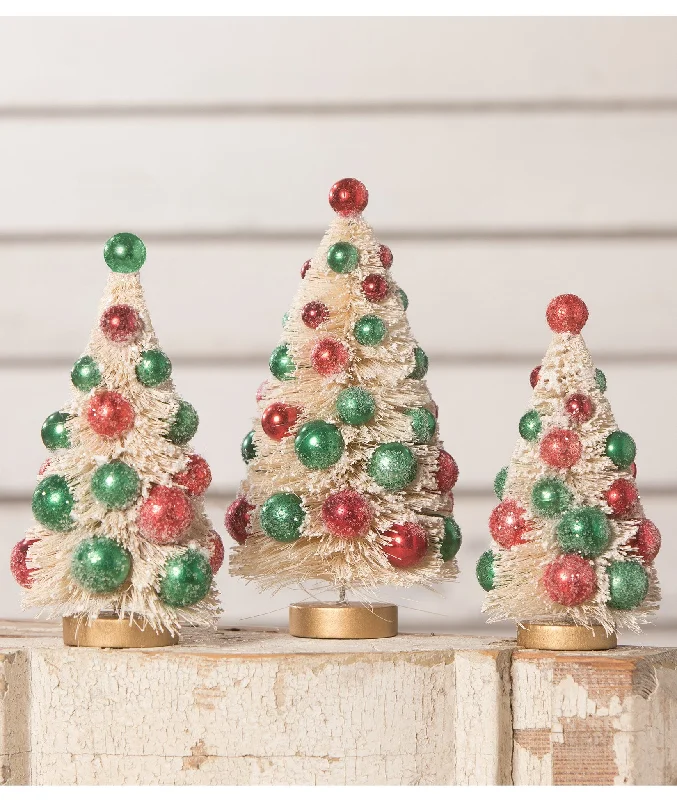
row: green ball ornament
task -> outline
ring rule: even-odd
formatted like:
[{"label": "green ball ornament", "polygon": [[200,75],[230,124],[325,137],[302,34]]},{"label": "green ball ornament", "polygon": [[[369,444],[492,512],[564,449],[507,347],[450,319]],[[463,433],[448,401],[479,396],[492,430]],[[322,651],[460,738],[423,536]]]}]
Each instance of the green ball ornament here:
[{"label": "green ball ornament", "polygon": [[69,434],[65,424],[72,416],[63,412],[55,412],[47,417],[42,426],[41,431],[41,436],[44,446],[50,450],[69,448],[71,444]]},{"label": "green ball ornament", "polygon": [[416,477],[418,466],[416,458],[412,451],[404,445],[399,443],[386,443],[378,446],[373,453],[368,466],[368,473],[373,480],[383,488],[393,491],[400,491],[413,482]]},{"label": "green ball ornament", "polygon": [[196,550],[189,549],[178,555],[170,558],[165,562],[164,575],[160,581],[159,593],[160,597],[167,605],[180,608],[196,604],[206,596],[209,591],[212,581],[212,571],[209,561],[203,554]]},{"label": "green ball ornament", "polygon": [[508,472],[508,467],[506,466],[501,469],[497,474],[494,480],[493,486],[496,496],[502,501],[504,493]]},{"label": "green ball ornament", "polygon": [[600,392],[604,393],[607,388],[607,381],[604,372],[599,369],[595,369],[595,382]]},{"label": "green ball ornament", "polygon": [[376,346],[382,343],[387,334],[387,326],[381,318],[375,315],[366,315],[359,318],[355,324],[353,332],[356,339],[359,343],[365,346]]},{"label": "green ball ornament", "polygon": [[254,432],[252,429],[244,438],[241,445],[241,453],[243,461],[247,464],[256,457],[257,453],[254,437]]},{"label": "green ball ornament", "polygon": [[609,580],[609,586],[610,598],[607,603],[609,607],[620,610],[630,610],[640,605],[644,600],[648,592],[649,584],[647,573],[638,561],[617,561],[611,563],[607,568],[607,573]]},{"label": "green ball ornament", "polygon": [[131,557],[127,550],[112,539],[104,536],[97,536],[81,541],[73,552],[71,564],[71,574],[75,582],[81,587],[95,594],[105,594],[115,591],[126,581],[131,569]]},{"label": "green ball ornament", "polygon": [[415,366],[411,373],[407,377],[411,379],[417,379],[419,380],[424,378],[428,371],[428,358],[424,351],[419,347],[415,347],[414,352]]},{"label": "green ball ornament", "polygon": [[141,353],[140,360],[136,367],[136,372],[137,378],[142,385],[149,387],[154,387],[163,383],[168,380],[172,372],[172,365],[170,360],[161,350],[146,350]]},{"label": "green ball ornament", "polygon": [[327,254],[327,263],[331,270],[337,273],[342,274],[352,272],[357,266],[359,262],[359,252],[355,246],[347,242],[337,242],[330,247]]},{"label": "green ball ornament", "polygon": [[116,460],[98,467],[91,478],[91,489],[95,498],[109,508],[120,509],[127,507],[138,497],[140,488],[140,481],[137,473],[133,468],[121,461]]},{"label": "green ball ornament", "polygon": [[282,327],[284,328],[287,324],[289,320],[290,317],[289,312],[285,312],[282,318]]},{"label": "green ball ornament", "polygon": [[585,558],[594,558],[602,554],[608,547],[610,536],[609,528],[605,514],[599,508],[581,507],[566,512],[556,528],[556,533],[559,546],[565,553],[577,553]]},{"label": "green ball ornament", "polygon": [[260,518],[260,525],[265,534],[274,539],[281,542],[291,542],[297,540],[301,535],[300,531],[306,515],[302,507],[302,501],[296,494],[283,492],[275,494],[268,498],[261,507]]},{"label": "green ball ornament", "polygon": [[444,518],[444,535],[440,549],[440,555],[445,562],[454,558],[457,554],[460,548],[462,541],[462,536],[460,528],[453,518],[449,517]]},{"label": "green ball ornament", "polygon": [[104,246],[104,258],[111,271],[118,273],[134,273],[140,270],[146,260],[146,247],[140,238],[130,233],[118,233],[109,239]]},{"label": "green ball ornament", "polygon": [[336,410],[341,421],[346,424],[357,426],[365,424],[372,420],[374,416],[376,408],[374,399],[371,393],[360,387],[346,388],[340,392],[336,401]]},{"label": "green ball ornament", "polygon": [[301,463],[308,468],[314,470],[325,469],[337,463],[343,454],[345,446],[343,438],[338,428],[334,425],[321,420],[306,422],[300,429],[295,439],[295,451]]},{"label": "green ball ornament", "polygon": [[437,423],[433,414],[427,408],[413,408],[405,411],[405,414],[410,417],[413,437],[416,444],[425,444],[430,442],[436,432]]},{"label": "green ball ornament", "polygon": [[288,344],[280,344],[272,353],[269,360],[269,366],[272,374],[279,380],[285,381],[293,379],[296,367],[289,352]]},{"label": "green ball ornament", "polygon": [[615,431],[607,437],[605,449],[606,454],[618,468],[627,468],[634,462],[636,454],[636,445],[632,437],[628,434],[622,431]]},{"label": "green ball ornament", "polygon": [[538,438],[542,428],[541,419],[539,413],[535,410],[530,410],[521,417],[519,424],[519,432],[522,438],[527,441],[533,441]]},{"label": "green ball ornament", "polygon": [[555,518],[562,515],[569,507],[572,501],[572,497],[570,491],[562,481],[557,478],[551,477],[538,480],[532,489],[531,499],[534,509],[541,515],[548,518]]},{"label": "green ball ornament", "polygon": [[197,412],[191,404],[185,401],[181,400],[179,406],[166,435],[168,440],[177,445],[185,445],[192,439],[198,429],[199,419]]},{"label": "green ball ornament", "polygon": [[70,517],[74,504],[74,499],[65,477],[58,475],[50,475],[42,480],[37,486],[33,494],[32,503],[32,509],[35,519],[49,530],[61,532],[71,530],[74,525],[74,520]]},{"label": "green ball ornament", "polygon": [[88,392],[100,384],[102,378],[100,370],[97,364],[91,356],[86,355],[76,361],[71,372],[71,380],[74,386],[81,391]]},{"label": "green ball ornament", "polygon": [[494,589],[495,581],[495,559],[492,550],[487,550],[479,558],[476,565],[476,576],[481,587],[486,591],[490,591]]},{"label": "green ball ornament", "polygon": [[407,311],[409,304],[408,296],[406,294],[401,288],[398,288],[397,292],[401,302],[405,311]]}]

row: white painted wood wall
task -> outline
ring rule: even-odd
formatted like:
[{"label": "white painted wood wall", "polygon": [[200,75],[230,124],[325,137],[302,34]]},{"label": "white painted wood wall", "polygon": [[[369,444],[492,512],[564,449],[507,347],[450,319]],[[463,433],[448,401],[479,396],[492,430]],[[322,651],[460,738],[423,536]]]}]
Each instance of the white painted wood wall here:
[{"label": "white painted wood wall", "polygon": [[[254,411],[254,396],[299,279],[298,268],[313,252],[332,216],[325,197],[333,180],[352,174],[370,188],[369,221],[394,251],[396,276],[409,296],[412,327],[431,360],[430,386],[439,405],[442,436],[461,467],[456,516],[464,531],[460,583],[431,592],[383,593],[418,611],[401,612],[408,629],[482,630],[474,562],[489,540],[485,522],[494,501],[490,482],[513,450],[517,422],[531,394],[527,376],[550,342],[543,311],[557,292],[579,292],[591,308],[586,338],[607,379],[616,419],[638,442],[639,483],[648,513],[663,531],[664,605],[649,642],[671,641],[677,628],[677,586],[669,574],[677,553],[674,522],[677,505],[674,414],[677,397],[677,269],[677,19],[657,19],[29,19],[3,18],[0,28],[0,262],[4,284],[0,297],[0,418],[4,422],[0,460],[0,534],[5,554],[30,522],[29,497],[44,453],[38,432],[43,419],[69,397],[69,368],[87,341],[107,272],[100,256],[103,241],[117,230],[133,230],[150,248],[143,279],[161,343],[174,362],[178,388],[198,408],[202,420],[196,443],[216,475],[209,504],[217,527],[243,473],[238,446]],[[256,623],[279,624],[294,593],[263,596],[222,574],[227,623],[266,613]],[[3,557],[0,561],[0,616],[19,618],[18,596]]]}]

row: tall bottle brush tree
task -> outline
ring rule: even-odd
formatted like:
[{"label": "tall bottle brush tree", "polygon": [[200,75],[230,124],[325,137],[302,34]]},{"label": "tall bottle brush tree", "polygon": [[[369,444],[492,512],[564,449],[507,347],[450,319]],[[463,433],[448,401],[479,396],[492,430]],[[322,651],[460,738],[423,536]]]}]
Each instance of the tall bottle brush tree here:
[{"label": "tall bottle brush tree", "polygon": [[477,568],[478,581],[488,593],[483,607],[492,621],[504,619],[523,621],[555,620],[586,626],[602,625],[608,633],[623,627],[636,631],[658,605],[659,589],[653,562],[660,546],[660,532],[644,514],[635,482],[635,443],[629,434],[618,429],[606,396],[606,376],[595,367],[581,334],[589,313],[583,301],[574,295],[560,295],[549,303],[546,316],[554,337],[541,365],[531,372],[531,384],[534,389],[530,407],[519,422],[520,438],[509,466],[499,472],[494,485],[500,504],[492,511],[489,526],[495,544],[480,557]]},{"label": "tall bottle brush tree", "polygon": [[265,589],[319,580],[340,589],[369,590],[378,585],[410,586],[454,577],[461,533],[453,517],[452,489],[459,473],[452,457],[443,450],[437,423],[437,408],[424,381],[429,361],[410,333],[406,312],[408,300],[391,275],[392,252],[378,241],[361,214],[369,198],[363,183],[346,178],[331,187],[330,204],[337,214],[313,259],[303,264],[301,285],[284,322],[282,339],[269,360],[272,378],[263,383],[257,395],[259,413],[241,448],[249,472],[226,516],[226,527],[238,543],[231,557],[231,573],[257,581]]},{"label": "tall bottle brush tree", "polygon": [[146,621],[154,629],[176,632],[181,620],[194,625],[215,624],[219,609],[212,577],[223,561],[223,544],[206,517],[202,495],[212,479],[208,464],[189,447],[199,422],[195,409],[177,395],[171,378],[172,367],[169,358],[160,350],[145,303],[139,275],[147,253],[141,239],[124,232],[109,239],[103,253],[111,273],[88,348],[72,369],[73,398],[63,409],[50,415],[42,426],[42,440],[51,454],[41,468],[32,503],[36,524],[12,551],[11,566],[15,578],[25,589],[25,605],[49,609],[55,614],[93,620],[104,610]]}]

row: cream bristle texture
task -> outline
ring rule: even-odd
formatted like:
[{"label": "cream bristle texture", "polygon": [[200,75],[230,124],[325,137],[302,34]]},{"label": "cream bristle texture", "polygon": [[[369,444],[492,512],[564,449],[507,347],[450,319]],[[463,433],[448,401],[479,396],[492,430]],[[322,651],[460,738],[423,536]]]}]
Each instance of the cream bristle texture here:
[{"label": "cream bristle texture", "polygon": [[[331,585],[351,589],[366,598],[377,585],[408,586],[452,579],[458,573],[455,560],[443,561],[438,550],[444,534],[443,517],[453,514],[452,495],[441,495],[436,484],[437,459],[443,445],[436,431],[429,444],[414,444],[407,409],[424,407],[434,412],[435,407],[425,381],[407,378],[414,368],[415,343],[391,271],[383,268],[373,231],[361,216],[337,217],[325,235],[289,311],[281,342],[287,344],[297,369],[292,380],[268,379],[253,424],[257,455],[251,462],[239,492],[255,510],[251,514],[248,539],[231,552],[230,573],[255,581],[263,588],[276,589],[318,580]],[[328,470],[308,470],[295,455],[294,440],[297,429],[310,420],[322,420],[338,425],[346,446],[341,460]],[[359,492],[369,501],[374,518],[367,534],[349,541],[328,532],[321,519],[322,505],[329,495],[346,488]],[[416,480],[402,491],[388,492],[371,479],[366,468],[377,445],[399,441],[413,450],[419,463]],[[277,542],[262,531],[259,520],[260,506],[276,492],[292,492],[301,498],[306,515],[299,540],[289,543]],[[413,522],[427,529],[429,545],[425,558],[410,568],[397,568],[390,564],[382,549],[385,534],[394,524]],[[373,421],[355,427],[341,422],[336,410],[336,398],[342,389],[359,386],[372,394],[377,409]],[[351,354],[346,371],[325,378],[312,368],[310,355],[316,342],[327,336],[341,341]],[[262,429],[259,415],[276,400],[302,409],[290,435],[278,442],[269,438]],[[361,346],[352,335],[356,320],[367,314],[376,314],[387,324],[387,339],[377,347]],[[335,274],[327,264],[327,252],[335,242],[351,242],[359,251],[358,267],[348,274]],[[378,303],[368,302],[361,289],[362,279],[371,274],[383,275],[391,286],[387,298]],[[320,301],[329,309],[330,319],[314,330],[302,323],[302,308],[310,301]]]},{"label": "cream bristle texture", "polygon": [[[604,499],[605,492],[618,477],[629,477],[629,473],[619,470],[605,453],[606,438],[618,429],[609,402],[596,383],[596,369],[582,336],[569,333],[556,333],[544,358],[530,405],[541,417],[543,435],[552,428],[570,428],[571,424],[564,410],[565,399],[571,394],[582,393],[590,397],[596,409],[593,417],[576,428],[583,447],[581,459],[572,468],[559,470],[549,467],[539,456],[539,441],[519,441],[509,464],[503,499],[516,501],[525,511],[532,529],[523,535],[527,543],[504,549],[493,543],[495,571],[494,589],[488,592],[483,607],[491,622],[506,619],[517,621],[564,620],[585,626],[601,625],[610,632],[621,627],[636,631],[658,607],[660,593],[654,566],[645,567],[649,580],[649,591],[641,607],[626,611],[608,607],[609,584],[606,568],[612,561],[638,558],[628,544],[645,514],[639,501],[630,519],[615,519]],[[593,559],[598,585],[596,594],[587,603],[567,608],[551,600],[544,589],[542,578],[545,567],[562,553],[557,544],[556,529],[559,518],[548,519],[533,511],[530,494],[535,483],[545,477],[557,477],[565,483],[573,497],[572,506],[597,507],[605,513],[611,532],[610,545],[603,554]]]},{"label": "cream bristle texture", "polygon": [[[72,516],[76,524],[70,532],[53,532],[37,524],[25,536],[37,540],[29,549],[27,565],[39,568],[33,575],[33,584],[24,594],[24,607],[41,607],[49,617],[75,615],[94,620],[100,612],[110,610],[144,620],[155,629],[166,628],[175,633],[182,623],[200,626],[215,626],[220,610],[215,584],[204,599],[191,607],[177,608],[167,606],[157,594],[166,559],[196,547],[209,559],[209,539],[212,528],[201,497],[189,497],[193,512],[193,522],[179,545],[160,545],[149,542],[141,536],[136,521],[138,509],[154,485],[171,485],[173,476],[186,468],[192,447],[175,445],[165,437],[180,401],[171,379],[154,388],[142,385],[136,377],[136,366],[142,351],[159,348],[145,301],[139,275],[110,273],[98,316],[112,305],[124,304],[134,308],[143,322],[143,330],[132,345],[110,342],[102,332],[97,321],[84,354],[93,357],[102,374],[101,384],[90,392],[82,392],[73,386],[72,399],[62,410],[73,416],[67,423],[72,447],[50,454],[50,463],[42,478],[55,474],[65,476],[75,500]],[[128,550],[132,561],[130,576],[117,593],[95,595],[72,581],[70,568],[73,551],[81,541],[95,535],[110,537]],[[95,499],[89,487],[94,469],[114,459],[122,460],[137,472],[141,486],[140,496],[134,504],[122,510],[109,510]],[[118,391],[132,406],[135,413],[134,427],[125,436],[111,439],[97,435],[87,424],[86,409],[92,395],[101,390]]]}]

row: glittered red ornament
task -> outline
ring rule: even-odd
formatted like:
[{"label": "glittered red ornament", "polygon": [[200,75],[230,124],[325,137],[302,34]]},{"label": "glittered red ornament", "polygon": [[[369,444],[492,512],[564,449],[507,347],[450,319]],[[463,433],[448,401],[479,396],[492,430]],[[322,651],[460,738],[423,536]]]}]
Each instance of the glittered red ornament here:
[{"label": "glittered red ornament", "polygon": [[15,544],[10,555],[10,570],[16,582],[23,588],[28,588],[32,585],[33,579],[32,575],[37,571],[37,568],[29,568],[26,563],[29,547],[38,540],[25,538]]},{"label": "glittered red ornament", "polygon": [[343,371],[349,359],[349,353],[346,347],[342,343],[335,339],[328,337],[318,341],[311,353],[311,363],[314,369],[320,374],[324,376],[334,375]]},{"label": "glittered red ornament", "polygon": [[547,566],[543,574],[543,585],[549,597],[558,604],[570,607],[579,605],[591,599],[597,590],[597,580],[595,571],[591,563],[579,555],[575,554],[566,554],[558,557]]},{"label": "glittered red ornament", "polygon": [[388,269],[392,266],[393,260],[393,255],[391,249],[387,245],[381,244],[379,250],[379,256],[381,264],[384,268]]},{"label": "glittered red ornament", "polygon": [[136,413],[130,403],[119,393],[110,391],[102,391],[93,395],[88,403],[86,413],[88,422],[93,431],[102,436],[111,438],[121,436],[133,428]]},{"label": "glittered red ornament", "polygon": [[574,422],[581,423],[589,421],[594,414],[595,409],[592,401],[590,397],[581,393],[574,393],[567,398],[565,402],[565,410],[570,419]]},{"label": "glittered red ornament", "polygon": [[639,556],[644,563],[648,564],[652,563],[660,550],[661,544],[661,535],[659,530],[654,523],[647,519],[643,519],[640,523],[636,532],[628,544]]},{"label": "glittered red ornament", "polygon": [[439,491],[443,493],[448,492],[453,488],[457,481],[459,473],[458,467],[453,457],[445,450],[441,450],[438,457],[438,468],[436,474],[436,480]]},{"label": "glittered red ornament", "polygon": [[100,327],[105,336],[112,342],[121,343],[127,343],[135,340],[142,328],[142,322],[136,310],[128,305],[121,304],[109,307],[102,316],[100,322]]},{"label": "glittered red ornament", "polygon": [[525,516],[526,511],[513,500],[505,500],[494,509],[489,519],[489,528],[492,536],[497,543],[503,547],[508,548],[524,543],[523,535],[530,530],[530,525]]},{"label": "glittered red ornament", "polygon": [[615,516],[625,515],[631,511],[637,502],[639,498],[638,492],[635,485],[631,481],[621,478],[613,482],[605,494],[606,501]]},{"label": "glittered red ornament", "polygon": [[333,210],[342,216],[350,216],[359,214],[366,208],[368,201],[368,192],[364,184],[358,180],[351,178],[345,178],[336,182],[331,188],[329,192],[329,203]]},{"label": "glittered red ornament", "polygon": [[213,575],[217,574],[223,563],[225,555],[224,545],[222,539],[216,531],[212,530],[210,532],[207,544],[210,565]]},{"label": "glittered red ornament", "polygon": [[581,332],[588,319],[588,310],[584,302],[574,294],[562,294],[550,301],[546,311],[546,318],[549,326],[553,332],[560,333],[567,332],[577,334]]},{"label": "glittered red ornament", "polygon": [[358,492],[350,490],[343,490],[329,496],[324,502],[322,508],[322,519],[326,527],[335,535],[342,538],[348,539],[363,535],[369,528],[372,517],[371,509],[367,500]]},{"label": "glittered red ornament", "polygon": [[183,472],[179,473],[174,476],[174,483],[184,488],[188,495],[193,496],[202,495],[207,489],[211,483],[212,479],[212,474],[209,466],[205,459],[195,453],[189,456],[187,467]]},{"label": "glittered red ornament", "polygon": [[389,289],[388,281],[382,276],[377,274],[370,274],[362,281],[361,285],[364,296],[371,302],[380,302],[388,295]]},{"label": "glittered red ornament", "polygon": [[536,388],[535,387],[538,381],[541,369],[541,365],[537,366],[531,371],[529,381],[530,379],[530,384],[532,388]]},{"label": "glittered red ornament", "polygon": [[264,380],[259,386],[256,393],[256,401],[259,402],[264,399],[266,393],[269,385],[267,380]]},{"label": "glittered red ornament", "polygon": [[578,434],[574,431],[568,429],[554,428],[542,437],[540,448],[540,456],[543,461],[550,466],[559,469],[569,468],[579,461],[582,453],[582,444]]},{"label": "glittered red ornament", "polygon": [[303,280],[311,267],[311,261],[310,259],[306,261],[305,261],[301,268],[300,275],[301,273],[301,277]]},{"label": "glittered red ornament", "polygon": [[629,470],[633,478],[636,479],[637,475],[637,467],[635,462],[634,462],[630,465]]},{"label": "glittered red ornament", "polygon": [[225,525],[231,537],[240,544],[243,544],[250,533],[248,529],[250,521],[250,513],[254,510],[254,506],[250,505],[244,497],[238,497],[228,508],[225,517]]},{"label": "glittered red ornament", "polygon": [[137,524],[142,535],[148,540],[157,544],[170,544],[178,542],[191,525],[193,517],[192,507],[185,493],[179,488],[156,485],[151,490],[147,498],[142,504],[138,513]]},{"label": "glittered red ornament", "polygon": [[383,535],[387,540],[382,549],[391,565],[401,568],[412,566],[421,561],[427,552],[427,537],[425,529],[414,523],[409,522],[395,525]]},{"label": "glittered red ornament", "polygon": [[44,474],[49,467],[51,463],[51,458],[50,460],[49,458],[44,461],[40,467],[38,474],[40,476],[44,475]]},{"label": "glittered red ornament", "polygon": [[306,304],[303,308],[301,315],[302,320],[308,328],[315,329],[325,322],[329,319],[329,311],[327,307],[324,303],[317,301],[313,301]]},{"label": "glittered red ornament", "polygon": [[279,441],[290,434],[292,427],[297,420],[300,412],[296,407],[288,405],[282,402],[275,402],[267,407],[264,411],[261,417],[261,423],[264,433],[275,441]]}]

